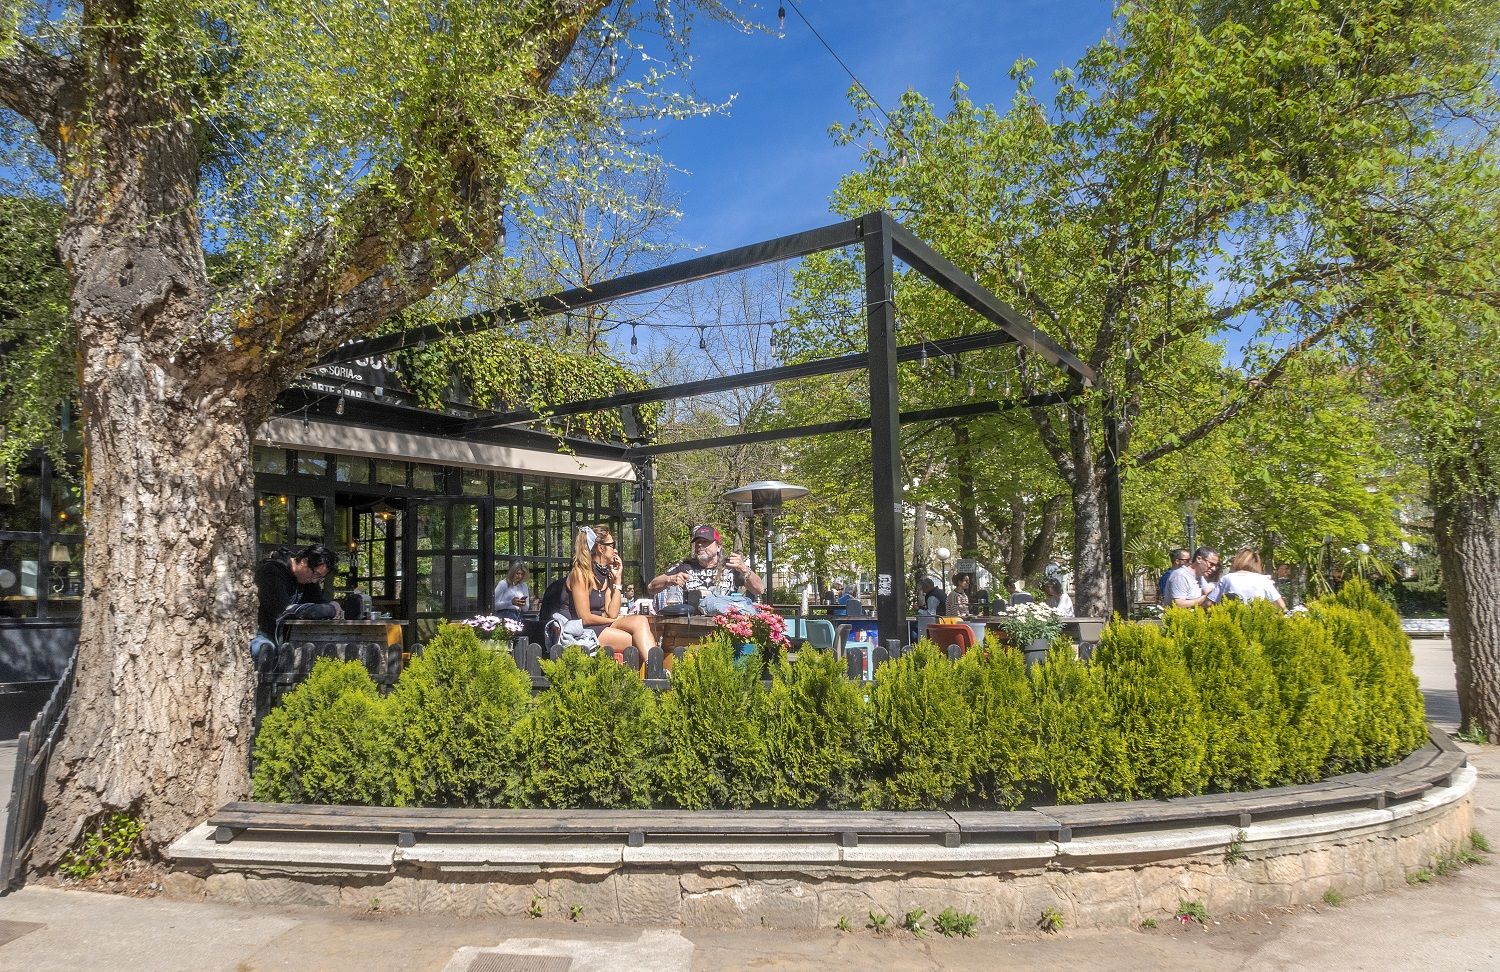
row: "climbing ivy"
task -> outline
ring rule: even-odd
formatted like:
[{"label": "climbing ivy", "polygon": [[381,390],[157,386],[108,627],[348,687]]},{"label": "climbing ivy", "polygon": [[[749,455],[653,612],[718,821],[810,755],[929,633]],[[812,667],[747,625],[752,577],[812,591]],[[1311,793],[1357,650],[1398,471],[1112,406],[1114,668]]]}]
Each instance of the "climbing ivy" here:
[{"label": "climbing ivy", "polygon": [[0,433],[0,478],[13,471],[34,448],[43,447],[57,460],[63,458],[64,444],[59,419],[76,393],[74,332],[68,320],[67,281],[55,244],[62,219],[61,205],[35,197],[0,197]]}]

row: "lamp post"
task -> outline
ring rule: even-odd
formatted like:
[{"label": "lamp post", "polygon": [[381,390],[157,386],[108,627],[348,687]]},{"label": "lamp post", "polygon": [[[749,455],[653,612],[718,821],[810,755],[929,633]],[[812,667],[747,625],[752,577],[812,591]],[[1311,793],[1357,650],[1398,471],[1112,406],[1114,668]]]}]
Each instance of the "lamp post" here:
[{"label": "lamp post", "polygon": [[773,553],[774,519],[781,509],[785,501],[807,495],[809,491],[806,487],[797,486],[780,481],[757,481],[725,492],[724,498],[736,503],[749,502],[753,514],[764,518],[763,534],[765,546],[765,586],[762,596],[763,601],[769,604],[774,572]]},{"label": "lamp post", "polygon": [[1178,506],[1184,520],[1186,539],[1186,546],[1191,557],[1196,549],[1196,521],[1195,517],[1201,502],[1200,498],[1194,496],[1180,499]]},{"label": "lamp post", "polygon": [[950,549],[943,547],[939,547],[934,551],[935,555],[939,560],[941,565],[941,574],[943,595],[945,606],[947,603],[947,572],[946,565],[951,555]]}]

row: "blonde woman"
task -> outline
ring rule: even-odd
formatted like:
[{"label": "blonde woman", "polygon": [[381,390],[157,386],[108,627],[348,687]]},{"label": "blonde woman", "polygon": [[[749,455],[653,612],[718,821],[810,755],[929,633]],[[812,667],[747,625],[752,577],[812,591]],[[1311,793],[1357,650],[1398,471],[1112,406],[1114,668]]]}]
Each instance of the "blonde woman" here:
[{"label": "blonde woman", "polygon": [[509,616],[521,621],[521,612],[525,610],[531,594],[528,583],[528,571],[524,564],[517,562],[512,564],[505,578],[496,586],[493,596],[493,602],[496,612],[503,617]]},{"label": "blonde woman", "polygon": [[597,644],[616,654],[633,645],[641,651],[642,660],[656,644],[647,615],[622,615],[623,588],[621,582],[623,563],[618,554],[612,532],[604,526],[582,528],[575,538],[573,565],[567,580],[563,611],[569,624],[564,625],[564,643]]}]

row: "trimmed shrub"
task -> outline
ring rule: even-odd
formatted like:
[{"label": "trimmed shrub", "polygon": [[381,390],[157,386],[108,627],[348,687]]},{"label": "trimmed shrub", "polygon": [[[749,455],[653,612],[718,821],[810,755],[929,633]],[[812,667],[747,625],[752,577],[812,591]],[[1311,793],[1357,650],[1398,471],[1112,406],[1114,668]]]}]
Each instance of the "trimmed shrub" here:
[{"label": "trimmed shrub", "polygon": [[1156,627],[1115,620],[1105,628],[1092,659],[1105,694],[1112,702],[1112,732],[1117,736],[1120,759],[1114,766],[1104,766],[1106,795],[1118,799],[1190,795],[1203,790],[1207,724],[1180,648]]},{"label": "trimmed shrub", "polygon": [[1280,723],[1280,703],[1275,675],[1263,653],[1260,643],[1249,638],[1241,622],[1239,605],[1227,605],[1210,612],[1170,611],[1165,626],[1166,633],[1180,646],[1201,705],[1205,725],[1204,788],[1213,792],[1263,788],[1274,778],[1277,765],[1277,730]]},{"label": "trimmed shrub", "polygon": [[772,806],[798,808],[820,806],[843,808],[857,805],[863,768],[862,752],[867,732],[867,716],[862,686],[848,679],[844,664],[832,652],[804,648],[793,663],[781,658],[772,667],[772,684],[766,696],[763,728],[772,775],[768,798]]},{"label": "trimmed shrub", "polygon": [[1010,808],[1020,807],[1039,772],[1036,736],[1037,706],[1021,652],[1007,649],[991,638],[981,647],[968,651],[958,663],[961,687],[973,715],[974,771],[963,795],[968,802]]},{"label": "trimmed shrub", "polygon": [[1401,641],[1374,615],[1322,600],[1312,605],[1312,617],[1326,628],[1334,644],[1344,653],[1354,688],[1353,740],[1347,768],[1367,770],[1393,763],[1417,748],[1425,738],[1424,705],[1411,665],[1410,650],[1401,634]]},{"label": "trimmed shrub", "polygon": [[604,653],[596,657],[585,656],[575,645],[556,661],[544,661],[541,668],[552,683],[517,727],[527,771],[520,783],[520,797],[525,804],[539,807],[618,808],[649,806],[653,756],[658,742],[657,706],[652,691],[645,686],[637,672],[616,663]]},{"label": "trimmed shrub", "polygon": [[392,804],[396,805],[496,807],[513,803],[518,777],[514,728],[531,703],[531,680],[517,668],[509,653],[492,649],[480,642],[473,628],[463,625],[442,625],[421,656],[412,659],[388,698],[388,730],[391,741]]},{"label": "trimmed shrub", "polygon": [[383,734],[386,706],[367,670],[359,663],[320,658],[304,681],[262,720],[254,749],[253,792],[257,800],[292,803],[377,805],[389,788],[388,754]]},{"label": "trimmed shrub", "polygon": [[867,752],[867,781],[862,802],[867,809],[931,809],[950,804],[968,783],[973,763],[973,717],[962,694],[956,669],[930,641],[923,640],[909,653],[879,667],[870,694],[870,731]]},{"label": "trimmed shrub", "polygon": [[1345,582],[1338,592],[1320,599],[1319,604],[1336,604],[1366,614],[1371,621],[1379,625],[1396,638],[1407,640],[1401,625],[1401,618],[1390,601],[1383,597],[1361,578],[1351,578]]},{"label": "trimmed shrub", "polygon": [[1075,657],[1071,648],[1054,647],[1043,662],[1032,667],[1028,673],[1036,714],[1032,737],[1038,777],[1045,789],[1037,798],[1040,803],[1049,799],[1058,804],[1074,804],[1099,798],[1105,792],[1103,782],[1107,767],[1119,761],[1118,741],[1109,730],[1112,717],[1111,701],[1104,695],[1093,667]]},{"label": "trimmed shrub", "polygon": [[759,676],[760,664],[735,666],[730,638],[719,633],[689,648],[673,669],[671,688],[661,697],[658,707],[663,747],[657,764],[656,793],[663,802],[690,809],[714,807],[743,808],[766,802],[771,770],[762,725],[765,699]]}]

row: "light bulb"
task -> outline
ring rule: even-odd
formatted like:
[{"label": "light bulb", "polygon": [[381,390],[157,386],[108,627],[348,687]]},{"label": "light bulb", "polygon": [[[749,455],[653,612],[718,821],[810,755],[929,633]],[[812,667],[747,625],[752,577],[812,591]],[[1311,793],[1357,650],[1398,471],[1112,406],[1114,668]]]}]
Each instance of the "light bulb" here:
[{"label": "light bulb", "polygon": [[636,332],[634,326],[632,326],[632,331],[630,343],[630,352],[635,355],[638,351],[638,341]]}]

